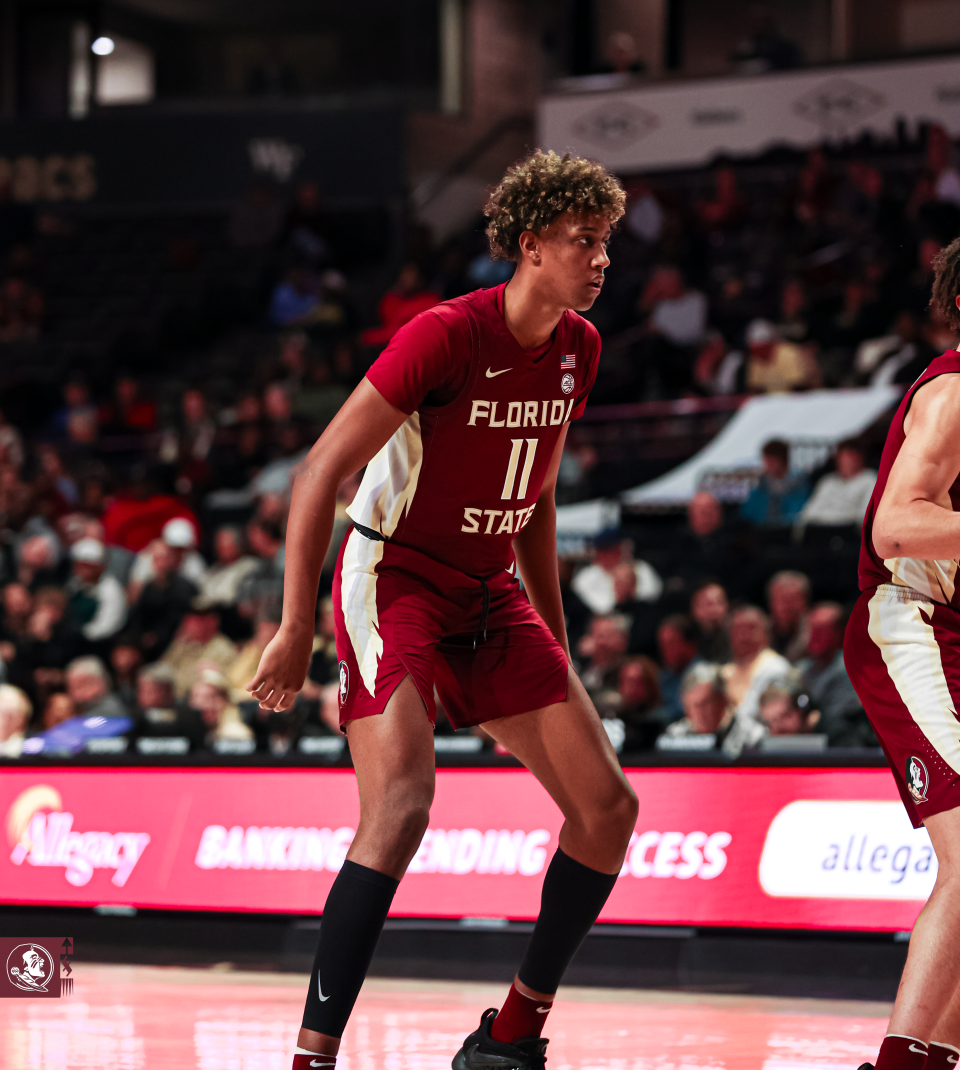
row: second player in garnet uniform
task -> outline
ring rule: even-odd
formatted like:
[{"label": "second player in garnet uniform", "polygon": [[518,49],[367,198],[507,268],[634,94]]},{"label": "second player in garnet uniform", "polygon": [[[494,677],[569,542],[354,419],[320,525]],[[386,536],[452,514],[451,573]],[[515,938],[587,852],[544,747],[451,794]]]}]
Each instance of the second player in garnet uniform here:
[{"label": "second player in garnet uniform", "polygon": [[596,372],[599,348],[596,331],[575,312],[590,308],[602,287],[610,229],[623,213],[624,191],[604,169],[585,160],[537,152],[508,172],[486,206],[492,252],[517,264],[510,283],[431,308],[397,334],[311,452],[296,480],[288,523],[283,623],[248,687],[266,709],[286,709],[303,683],[312,643],[315,596],[340,481],[367,465],[361,486],[348,511],[354,526],[341,548],[333,589],[340,676],[340,714],[357,774],[362,814],[357,832],[326,901],[294,1068],[332,1066],[397,886],[422,839],[434,790],[434,690],[454,725],[480,724],[537,776],[565,816],[557,848],[544,877],[541,910],[523,961],[500,1011],[489,1009],[453,1059],[455,1070],[543,1070],[545,1042],[540,1035],[562,975],[615,885],[636,819],[637,801],[618,764],[596,711],[570,665],[558,576],[554,490],[568,424],[582,412]]}]

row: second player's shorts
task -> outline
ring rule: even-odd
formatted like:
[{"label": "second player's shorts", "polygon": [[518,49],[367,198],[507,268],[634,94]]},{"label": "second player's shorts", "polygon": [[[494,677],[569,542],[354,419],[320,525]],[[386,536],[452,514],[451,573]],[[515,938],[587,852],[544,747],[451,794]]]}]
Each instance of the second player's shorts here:
[{"label": "second player's shorts", "polygon": [[895,585],[882,585],[862,592],[848,623],[844,645],[844,664],[890,763],[905,806],[914,826],[919,828],[925,818],[960,806],[960,721],[957,714],[957,702],[960,697],[960,613],[909,588]]},{"label": "second player's shorts", "polygon": [[562,648],[525,597],[515,577],[505,570],[482,582],[412,549],[368,538],[353,528],[341,547],[333,585],[337,653],[339,662],[341,727],[348,721],[381,713],[394,690],[407,673],[414,680],[432,722],[437,718],[434,688],[455,729],[537,709],[566,699],[568,664]]}]

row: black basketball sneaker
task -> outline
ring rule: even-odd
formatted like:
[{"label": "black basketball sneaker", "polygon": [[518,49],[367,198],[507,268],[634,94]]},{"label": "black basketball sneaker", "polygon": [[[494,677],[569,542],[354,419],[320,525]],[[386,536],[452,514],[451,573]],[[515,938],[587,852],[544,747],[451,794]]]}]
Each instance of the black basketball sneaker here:
[{"label": "black basketball sneaker", "polygon": [[491,1023],[498,1013],[497,1008],[490,1008],[483,1013],[479,1027],[465,1039],[461,1048],[452,1061],[452,1070],[544,1070],[546,1061],[545,1052],[548,1040],[536,1037],[521,1039],[513,1043],[504,1043],[494,1040],[490,1034]]}]

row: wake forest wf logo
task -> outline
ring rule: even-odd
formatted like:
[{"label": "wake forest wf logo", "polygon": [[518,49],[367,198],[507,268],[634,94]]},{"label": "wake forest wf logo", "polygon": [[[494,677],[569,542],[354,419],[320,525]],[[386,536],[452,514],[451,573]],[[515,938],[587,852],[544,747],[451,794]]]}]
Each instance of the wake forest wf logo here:
[{"label": "wake forest wf logo", "polygon": [[73,992],[72,962],[73,940],[67,937],[0,938],[0,961],[3,967],[0,977],[0,997],[29,998],[58,998],[62,995],[69,995]]}]

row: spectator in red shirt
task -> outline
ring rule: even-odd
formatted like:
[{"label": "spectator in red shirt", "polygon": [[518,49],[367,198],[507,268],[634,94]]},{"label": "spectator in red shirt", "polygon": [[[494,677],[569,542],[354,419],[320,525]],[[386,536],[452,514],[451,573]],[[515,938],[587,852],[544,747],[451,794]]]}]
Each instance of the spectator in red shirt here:
[{"label": "spectator in red shirt", "polygon": [[382,326],[364,331],[362,335],[362,344],[383,348],[398,330],[417,315],[441,301],[441,294],[425,289],[420,271],[416,264],[409,263],[403,266],[395,286],[383,296],[379,304],[378,311]]}]

